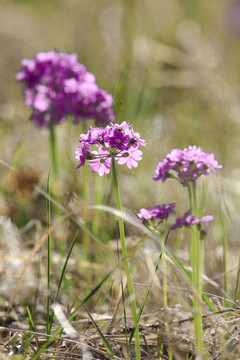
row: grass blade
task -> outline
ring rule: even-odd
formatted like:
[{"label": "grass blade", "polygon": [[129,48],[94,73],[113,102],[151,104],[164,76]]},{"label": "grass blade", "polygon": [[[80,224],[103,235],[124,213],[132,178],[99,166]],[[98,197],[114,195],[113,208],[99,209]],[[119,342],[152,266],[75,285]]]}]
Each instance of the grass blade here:
[{"label": "grass blade", "polygon": [[[224,282],[224,291],[227,296],[228,294],[228,287],[227,268],[227,236],[225,223],[224,219],[224,215],[222,210],[221,208],[220,215],[220,220],[222,233],[221,240],[222,238],[223,253],[223,257],[222,262],[223,266]],[[224,306],[226,307],[229,307],[229,303],[225,298],[224,302]]]},{"label": "grass blade", "polygon": [[[30,311],[28,305],[27,308],[26,308],[30,324],[31,327],[34,332],[36,332],[36,330],[34,322]],[[36,335],[36,340],[38,348],[39,350],[40,346],[39,341],[38,342],[38,338]]]},{"label": "grass blade", "polygon": [[240,276],[240,258],[239,256],[238,269],[238,270],[236,278],[236,282],[234,294],[234,302],[236,302],[239,298],[239,284],[240,280],[239,282]]},{"label": "grass blade", "polygon": [[48,236],[47,244],[48,248],[48,252],[47,269],[47,288],[48,292],[47,299],[47,334],[50,334],[50,288],[50,284],[51,278],[50,280],[51,274],[51,234],[50,230],[51,216],[51,212],[50,193],[50,184],[51,168],[49,168],[47,183],[47,196],[48,194],[47,201],[47,227],[49,231]]},{"label": "grass blade", "polygon": [[[68,262],[74,246],[75,244],[80,231],[81,230],[78,230],[75,235],[73,240],[71,244],[62,270],[58,285],[57,290],[54,301],[55,304],[58,298],[61,287],[65,274]],[[52,324],[53,323],[54,311],[52,311],[51,316],[49,327],[49,331],[51,332]]]},{"label": "grass blade", "polygon": [[[152,281],[151,281],[148,286],[148,288],[146,292],[142,303],[138,313],[137,320],[137,324],[139,323],[141,316],[142,313],[148,296],[150,292],[152,285]],[[155,267],[155,273],[157,272],[160,262],[160,261],[162,257],[163,253],[161,250],[158,261]],[[131,342],[134,335],[135,330],[136,326],[134,326],[131,332],[129,339],[129,346]],[[165,245],[167,242],[167,238],[168,240],[169,231],[165,239]],[[144,224],[144,226],[148,228],[147,225]]]},{"label": "grass blade", "polygon": [[84,307],[92,323],[96,329],[108,353],[109,354],[114,356],[114,353],[106,338],[104,336],[102,332],[97,324],[93,318],[91,314],[84,303],[82,301],[82,304]]},{"label": "grass blade", "polygon": [[34,357],[33,356],[32,360],[37,360],[42,353],[55,339],[61,332],[64,329],[61,327],[59,327],[54,333],[42,346],[38,351]]}]

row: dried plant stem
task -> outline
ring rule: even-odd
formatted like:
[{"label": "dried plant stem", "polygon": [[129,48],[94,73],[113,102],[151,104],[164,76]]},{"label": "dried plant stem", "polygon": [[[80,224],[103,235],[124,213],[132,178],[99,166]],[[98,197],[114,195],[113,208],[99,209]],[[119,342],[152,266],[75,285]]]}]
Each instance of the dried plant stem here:
[{"label": "dried plant stem", "polygon": [[[127,279],[128,286],[130,297],[132,313],[133,318],[134,326],[136,325],[135,334],[135,340],[136,358],[137,360],[141,359],[140,343],[139,334],[139,330],[137,324],[138,321],[137,316],[136,302],[133,285],[128,261],[128,256],[126,246],[124,226],[123,218],[118,216],[119,229],[122,251],[122,256],[125,260],[124,261],[125,268]],[[113,181],[115,193],[117,209],[120,211],[122,210],[119,190],[116,170],[115,161],[114,157],[112,157],[112,165]]]}]

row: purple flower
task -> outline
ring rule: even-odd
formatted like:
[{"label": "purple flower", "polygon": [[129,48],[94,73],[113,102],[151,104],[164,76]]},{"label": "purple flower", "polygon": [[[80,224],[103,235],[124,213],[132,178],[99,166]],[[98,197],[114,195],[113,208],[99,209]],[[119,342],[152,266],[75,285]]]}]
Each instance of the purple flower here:
[{"label": "purple flower", "polygon": [[155,175],[154,180],[159,180],[161,179],[163,183],[164,182],[166,181],[167,177],[170,177],[169,171],[170,169],[170,167],[166,159],[164,159],[164,161],[159,162],[155,171],[156,177]]},{"label": "purple flower", "polygon": [[235,1],[228,2],[228,6],[225,8],[224,13],[224,24],[226,28],[228,35],[238,38],[239,38],[240,34],[240,20],[239,22],[240,16],[240,1],[238,0],[233,0]]},{"label": "purple flower", "polygon": [[115,120],[115,116],[113,108],[113,100],[112,95],[108,93],[97,85],[95,76],[88,71],[85,65],[78,62],[77,55],[53,50],[45,52],[38,52],[33,59],[26,59],[22,60],[22,69],[16,76],[16,80],[24,83],[24,89],[23,91],[26,105],[32,107],[33,112],[31,118],[40,127],[49,127],[52,120],[53,124],[59,124],[67,120],[68,115],[73,116],[75,125],[83,118],[93,118],[98,125],[105,125]]},{"label": "purple flower", "polygon": [[92,155],[94,156],[95,154],[95,158],[94,159],[89,161],[89,166],[92,170],[94,173],[99,172],[97,173],[101,176],[103,176],[105,172],[107,175],[110,171],[111,163],[111,157],[109,157],[109,152],[100,147],[98,152],[96,151],[92,151],[91,154]]},{"label": "purple flower", "polygon": [[80,137],[79,142],[83,144],[86,143],[90,144],[88,145],[100,144],[103,140],[104,133],[104,129],[100,128],[94,128],[91,126],[90,126],[87,134],[81,134]]},{"label": "purple flower", "polygon": [[[79,141],[81,145],[77,149],[75,158],[80,162],[77,168],[84,166],[85,160],[89,160],[89,166],[93,172],[98,172],[101,177],[105,173],[109,173],[112,162],[111,161],[112,157],[120,164],[126,164],[128,168],[137,167],[139,162],[142,158],[142,151],[137,149],[139,145],[144,146],[146,145],[145,141],[141,139],[139,134],[133,132],[133,126],[123,121],[121,125],[112,123],[104,128],[94,128],[90,126],[87,134],[81,134]],[[95,145],[98,150],[90,151],[90,146]]]},{"label": "purple flower", "polygon": [[138,217],[141,222],[144,220],[149,221],[151,218],[152,217],[151,212],[152,209],[150,207],[149,209],[141,208],[140,211],[140,213],[138,213]]},{"label": "purple flower", "polygon": [[138,165],[138,161],[142,160],[142,151],[134,148],[129,148],[127,152],[123,152],[119,153],[116,157],[117,162],[118,160],[118,164],[125,164],[125,162],[127,166],[130,170],[133,167],[137,167]]},{"label": "purple flower", "polygon": [[176,218],[175,224],[172,225],[170,229],[172,230],[177,228],[181,228],[182,226],[186,226],[199,225],[200,223],[204,223],[213,221],[214,219],[215,218],[211,215],[208,215],[201,217],[192,216],[191,214],[191,210],[188,210],[183,216],[183,217]]},{"label": "purple flower", "polygon": [[114,129],[112,134],[108,137],[108,141],[111,147],[115,147],[119,149],[120,150],[127,150],[128,148],[128,144],[130,140],[130,136],[129,135],[124,133],[122,130]]},{"label": "purple flower", "polygon": [[89,151],[90,147],[89,148],[89,144],[84,144],[82,147],[78,146],[76,153],[75,159],[76,157],[77,161],[81,161],[80,162],[76,168],[78,168],[82,166],[84,166],[85,162],[85,160]]},{"label": "purple flower", "polygon": [[197,178],[203,175],[208,175],[211,171],[217,176],[216,170],[222,168],[215,159],[213,153],[204,152],[201,147],[194,146],[190,146],[182,150],[178,149],[173,149],[170,153],[166,155],[165,159],[158,164],[155,170],[155,175],[154,180],[162,180],[163,183],[167,178],[173,178],[178,179],[183,186],[187,186],[191,182],[195,182]]},{"label": "purple flower", "polygon": [[138,218],[142,221],[146,220],[147,221],[157,219],[164,219],[168,217],[170,213],[175,213],[174,209],[176,205],[175,203],[170,203],[172,204],[164,204],[156,206],[153,208],[143,209],[145,208],[140,209],[140,213],[138,214]]}]

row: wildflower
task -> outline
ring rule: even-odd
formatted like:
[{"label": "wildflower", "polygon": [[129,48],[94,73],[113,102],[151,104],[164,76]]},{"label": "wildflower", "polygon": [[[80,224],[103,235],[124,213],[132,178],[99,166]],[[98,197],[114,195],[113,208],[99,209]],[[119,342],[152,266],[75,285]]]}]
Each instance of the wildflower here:
[{"label": "wildflower", "polygon": [[78,146],[78,149],[77,149],[75,158],[79,161],[80,161],[80,164],[76,167],[78,168],[82,166],[84,166],[86,157],[89,152],[90,147],[89,144],[84,144],[82,147]]},{"label": "wildflower", "polygon": [[134,147],[130,148],[129,148],[127,152],[120,152],[116,157],[117,162],[118,160],[118,164],[125,164],[125,162],[127,166],[130,170],[133,167],[137,167],[138,165],[138,161],[142,160],[142,151],[134,148]]},{"label": "wildflower", "polygon": [[77,55],[52,50],[45,52],[38,52],[33,59],[26,59],[22,60],[22,69],[16,76],[16,80],[24,83],[24,89],[23,91],[26,105],[32,107],[33,112],[31,118],[40,127],[49,127],[52,120],[53,124],[59,124],[66,121],[68,115],[72,115],[74,119],[74,124],[76,124],[83,118],[93,118],[98,125],[105,125],[115,120],[115,116],[113,108],[113,100],[112,95],[108,93],[97,85],[95,76],[87,70],[86,66],[78,62]]},{"label": "wildflower", "polygon": [[137,215],[140,221],[143,222],[144,220],[148,221],[150,220],[152,215],[151,214],[151,208],[148,209],[142,208],[140,209],[140,213],[137,214],[139,215]]},{"label": "wildflower", "polygon": [[202,222],[203,223],[210,222],[214,220],[214,218],[212,215],[208,215],[201,217],[192,216],[191,214],[191,210],[188,210],[183,216],[176,219],[175,224],[172,225],[170,229],[173,230],[179,228],[183,227],[181,226],[186,226],[188,227],[194,225],[198,225],[199,229]]},{"label": "wildflower", "polygon": [[93,157],[93,159],[89,161],[89,166],[92,170],[94,173],[98,172],[99,176],[103,176],[105,172],[107,175],[110,171],[111,163],[111,157],[109,157],[109,152],[100,147],[98,152],[96,151],[92,151],[91,154]]},{"label": "wildflower", "polygon": [[[133,126],[124,121],[121,125],[112,123],[104,128],[94,128],[90,126],[87,134],[81,134],[79,141],[81,145],[77,149],[75,158],[80,162],[77,168],[84,166],[86,160],[89,160],[89,166],[93,172],[97,172],[101,177],[105,173],[109,174],[112,163],[112,157],[120,164],[126,164],[128,168],[137,167],[138,163],[142,158],[142,151],[137,149],[139,145],[144,146],[146,145],[145,141],[141,139],[139,134],[133,132]],[[96,150],[90,151],[90,146],[95,145]]]},{"label": "wildflower", "polygon": [[216,175],[216,170],[222,168],[215,159],[213,153],[204,152],[201,147],[194,146],[190,146],[182,150],[178,149],[174,149],[168,154],[166,156],[164,160],[159,162],[155,170],[155,175],[154,180],[162,180],[163,183],[168,178],[173,178],[179,180],[183,186],[187,186],[191,182],[195,182],[197,178],[203,175],[207,175],[212,172]]},{"label": "wildflower", "polygon": [[138,218],[139,218],[141,222],[145,220],[147,221],[157,219],[164,219],[168,217],[170,213],[175,213],[174,209],[176,205],[175,203],[169,203],[171,204],[166,204],[158,205],[153,208],[143,209],[145,208],[140,209],[140,213],[138,214]]}]

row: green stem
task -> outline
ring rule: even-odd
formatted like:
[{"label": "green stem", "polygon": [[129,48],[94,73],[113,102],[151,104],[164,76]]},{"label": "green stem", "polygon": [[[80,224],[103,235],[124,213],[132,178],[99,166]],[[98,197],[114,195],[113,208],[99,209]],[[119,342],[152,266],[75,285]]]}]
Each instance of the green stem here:
[{"label": "green stem", "polygon": [[198,210],[197,201],[196,186],[196,182],[193,182],[192,185],[193,202],[193,214],[194,216],[198,216]]},{"label": "green stem", "polygon": [[[88,202],[88,193],[87,188],[88,190],[89,172],[89,168],[86,166],[84,166],[83,169],[83,177],[82,194],[82,198],[86,206],[89,205]],[[84,259],[87,260],[89,259],[90,250],[89,243],[89,237],[87,233],[85,231],[83,234],[83,245]],[[83,212],[82,216],[85,217],[86,213],[87,212],[83,210]]]},{"label": "green stem", "polygon": [[[49,232],[48,237],[48,252],[47,271],[47,287],[48,291],[47,300],[47,334],[50,334],[50,295],[51,271],[51,235],[50,231]],[[48,196],[47,203],[47,221],[48,231],[49,229],[50,230],[51,220],[51,212],[50,193],[50,183],[51,167],[49,170],[47,185],[47,192]]]},{"label": "green stem", "polygon": [[[192,194],[192,190],[190,184],[188,184],[188,192],[189,202],[192,215],[194,213],[193,204],[192,198],[193,198]],[[193,242],[191,242],[190,251],[190,263],[192,263],[193,255]]]},{"label": "green stem", "polygon": [[[50,123],[50,141],[51,153],[51,157],[53,168],[53,177],[56,183],[57,192],[56,190],[57,195],[55,194],[54,196],[55,200],[59,203],[61,203],[60,196],[58,195],[59,179],[59,168],[57,159],[56,142],[55,126],[54,125],[52,120]],[[57,206],[54,207],[56,215],[62,216],[60,215],[62,214],[60,208]]]},{"label": "green stem", "polygon": [[[222,262],[223,260],[223,266],[224,282],[224,286],[225,296],[229,295],[228,294],[228,287],[227,268],[227,239],[226,226],[224,220],[224,216],[223,211],[221,208],[220,214],[220,218],[222,234],[223,255]],[[225,307],[229,307],[229,303],[225,297],[224,301],[224,305]]]},{"label": "green stem", "polygon": [[59,170],[57,158],[56,151],[56,140],[55,131],[55,127],[53,123],[53,121],[51,121],[50,124],[50,140],[51,152],[51,156],[54,172],[55,177],[58,181],[59,179]]},{"label": "green stem", "polygon": [[168,317],[168,308],[167,289],[167,266],[165,250],[165,244],[162,248],[162,252],[163,270],[163,300],[165,316],[165,326],[167,339],[168,347],[168,359],[171,360],[172,360],[172,353],[170,341],[170,333]]},{"label": "green stem", "polygon": [[[198,300],[202,298],[202,282],[203,266],[204,254],[203,249],[204,251],[203,245],[204,246],[203,240],[200,239],[200,233],[195,224],[192,228],[192,265],[193,279],[193,283],[195,287],[197,295],[193,294],[194,321],[195,329],[195,336],[197,356],[198,354],[201,358],[203,354],[203,343],[202,322],[202,311],[201,304]],[[197,198],[196,191],[196,184],[194,181],[192,184],[193,206],[193,216],[197,216],[198,214]]]},{"label": "green stem", "polygon": [[[89,170],[88,166],[85,165],[83,168],[83,174],[82,193],[82,198],[85,205],[90,205],[88,204],[89,200],[88,194],[89,184]],[[90,250],[89,243],[89,237],[87,233],[85,231],[83,234],[83,245],[84,259],[87,260],[89,259]],[[88,130],[86,121],[83,121],[82,124],[82,129],[84,134],[86,134]],[[87,214],[86,213],[84,210],[82,215],[83,217]]]},{"label": "green stem", "polygon": [[192,193],[190,185],[188,183],[187,189],[188,187],[188,194],[190,206],[191,211],[193,214],[193,208],[192,197]]},{"label": "green stem", "polygon": [[[96,177],[95,178],[95,187],[96,191],[95,198],[95,205],[101,205],[103,201],[103,192],[104,194],[103,188],[103,184],[104,178],[98,176]],[[100,222],[98,214],[96,213],[93,218],[92,225],[92,233],[97,237],[99,237],[99,224]]]},{"label": "green stem", "polygon": [[[84,202],[85,205],[89,205],[88,188],[89,190],[89,167],[85,165],[83,168],[83,174],[82,193],[82,198]],[[89,259],[90,250],[89,243],[89,237],[87,233],[85,231],[83,234],[83,247],[84,259],[87,260]],[[84,134],[86,134],[88,130],[87,122],[86,121],[82,121],[82,129]],[[84,212],[83,210],[83,216],[87,215],[86,214],[85,210]]]},{"label": "green stem", "polygon": [[[118,217],[119,229],[121,243],[122,251],[122,256],[125,260],[124,261],[125,268],[127,279],[128,286],[130,297],[132,313],[134,325],[135,326],[136,324],[135,337],[136,358],[137,360],[141,359],[140,343],[139,334],[139,330],[137,324],[137,315],[136,302],[133,285],[128,261],[128,256],[126,246],[124,226],[124,223],[122,217]],[[114,157],[112,157],[112,163],[113,181],[115,193],[117,209],[122,212],[121,204],[117,175],[115,161]]]}]

